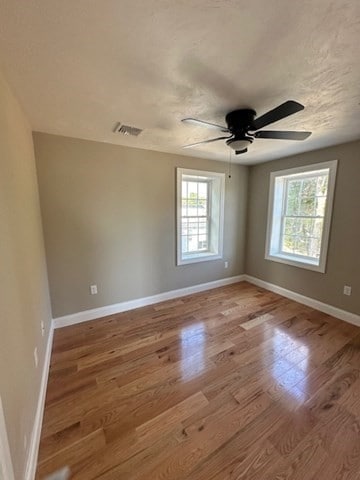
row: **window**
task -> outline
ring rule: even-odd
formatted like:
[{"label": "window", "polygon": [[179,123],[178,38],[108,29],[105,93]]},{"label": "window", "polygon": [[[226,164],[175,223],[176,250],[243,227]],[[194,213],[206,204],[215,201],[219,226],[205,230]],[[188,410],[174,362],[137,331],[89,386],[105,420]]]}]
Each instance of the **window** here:
[{"label": "window", "polygon": [[317,271],[325,272],[325,267],[330,227],[337,161],[332,161],[319,164],[271,173],[270,184],[269,209],[265,258],[271,260]]},{"label": "window", "polygon": [[182,169],[178,167],[177,172],[177,261],[178,265],[222,258],[223,221],[224,213],[224,196],[225,174],[219,173]]}]

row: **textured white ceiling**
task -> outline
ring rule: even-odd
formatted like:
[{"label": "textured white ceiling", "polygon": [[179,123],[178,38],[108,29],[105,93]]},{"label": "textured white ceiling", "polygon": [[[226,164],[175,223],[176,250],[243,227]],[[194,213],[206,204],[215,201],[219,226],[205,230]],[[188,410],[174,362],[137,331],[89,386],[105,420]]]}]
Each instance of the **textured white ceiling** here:
[{"label": "textured white ceiling", "polygon": [[[248,154],[235,157],[238,162],[250,164],[360,138],[360,73],[359,54],[360,32],[360,1],[328,0],[160,0],[0,0],[0,62],[28,116],[34,130],[144,148],[224,160],[229,160],[229,149],[223,142],[185,150],[180,145],[215,137],[217,132],[183,124],[179,120],[190,116],[217,123],[224,123],[224,114],[237,108],[253,107],[259,115],[288,99],[297,100],[306,106],[304,111],[273,125],[273,129],[302,129],[314,131],[311,138],[303,142],[257,139]],[[139,137],[131,138],[113,134],[112,130],[117,121],[145,129]]]}]

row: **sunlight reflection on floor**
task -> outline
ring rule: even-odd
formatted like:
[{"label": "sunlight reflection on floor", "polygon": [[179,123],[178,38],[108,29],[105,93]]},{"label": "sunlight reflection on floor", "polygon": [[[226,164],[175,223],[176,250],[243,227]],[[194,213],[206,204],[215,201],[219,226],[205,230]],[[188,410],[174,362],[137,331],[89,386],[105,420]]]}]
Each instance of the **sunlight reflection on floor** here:
[{"label": "sunlight reflection on floor", "polygon": [[196,324],[186,327],[181,330],[181,371],[183,380],[188,381],[202,373],[206,367],[205,362],[205,354],[206,336],[204,322],[200,322]]},{"label": "sunlight reflection on floor", "polygon": [[[272,333],[273,350],[274,360],[272,366],[272,375],[278,384],[301,403],[306,400],[308,367],[309,363],[309,348],[298,339],[275,327]],[[301,366],[297,368],[297,362]]]}]

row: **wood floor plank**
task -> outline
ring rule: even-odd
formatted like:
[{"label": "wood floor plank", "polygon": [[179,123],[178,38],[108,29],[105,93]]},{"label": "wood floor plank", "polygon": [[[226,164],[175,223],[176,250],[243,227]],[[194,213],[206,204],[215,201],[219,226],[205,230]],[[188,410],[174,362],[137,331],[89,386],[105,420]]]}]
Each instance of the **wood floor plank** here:
[{"label": "wood floor plank", "polygon": [[266,474],[270,467],[276,462],[280,464],[282,460],[272,445],[265,439],[263,442],[253,447],[245,457],[230,468],[226,468],[227,472],[222,471],[221,473],[213,477],[213,480],[261,480],[266,478]]},{"label": "wood floor plank", "polygon": [[360,329],[300,304],[244,282],[242,282],[60,329],[55,331],[38,463],[37,480],[66,464],[70,467],[72,480],[326,480],[360,480]]},{"label": "wood floor plank", "polygon": [[[284,422],[288,417],[286,413],[275,403],[273,403],[259,415],[255,419],[234,435],[211,455],[203,459],[186,479],[196,480],[221,479],[233,471],[233,469],[242,464],[252,451],[257,449],[257,445],[262,445],[264,440]],[[274,461],[279,459],[279,455],[275,453]]]},{"label": "wood floor plank", "polygon": [[73,443],[66,448],[55,452],[50,456],[39,463],[37,477],[41,478],[52,473],[67,464],[73,464],[81,459],[87,459],[95,454],[105,446],[105,436],[101,428],[80,439],[77,442]]},{"label": "wood floor plank", "polygon": [[294,449],[301,441],[304,438],[309,434],[316,424],[318,420],[311,412],[308,408],[301,407],[294,411],[291,417],[280,426],[274,433],[269,436],[269,440],[283,457],[286,457],[292,453]]},{"label": "wood floor plank", "polygon": [[174,426],[187,418],[197,411],[207,406],[209,402],[202,392],[198,392],[166,411],[142,424],[135,429],[139,439],[151,436],[154,438],[155,434],[160,436],[163,431],[168,431],[170,426]]},{"label": "wood floor plank", "polygon": [[204,457],[206,457],[216,450],[224,443],[262,411],[268,407],[270,403],[269,397],[264,394],[255,400],[253,404],[249,404],[245,406],[240,405],[227,411],[219,413],[210,416],[188,427],[185,431],[186,440],[180,445],[168,451],[153,468],[148,468],[148,465],[144,465],[141,472],[132,478],[139,480],[151,479],[158,480],[177,480],[190,473]]}]

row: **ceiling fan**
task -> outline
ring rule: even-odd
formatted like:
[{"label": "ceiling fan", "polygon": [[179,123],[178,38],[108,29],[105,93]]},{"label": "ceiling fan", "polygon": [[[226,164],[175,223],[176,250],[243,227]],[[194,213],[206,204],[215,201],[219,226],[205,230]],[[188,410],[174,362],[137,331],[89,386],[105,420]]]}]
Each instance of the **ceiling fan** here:
[{"label": "ceiling fan", "polygon": [[186,118],[181,121],[183,122],[219,130],[223,133],[231,134],[228,136],[223,136],[187,145],[182,148],[190,148],[198,145],[215,142],[221,140],[226,140],[226,144],[235,151],[236,154],[242,154],[247,152],[249,147],[256,138],[291,140],[304,140],[310,136],[312,132],[259,130],[288,116],[303,110],[306,107],[295,101],[289,100],[261,116],[256,118],[256,112],[251,109],[241,109],[233,111],[227,114],[225,119],[227,127],[192,118]]}]

